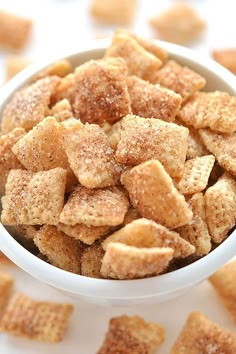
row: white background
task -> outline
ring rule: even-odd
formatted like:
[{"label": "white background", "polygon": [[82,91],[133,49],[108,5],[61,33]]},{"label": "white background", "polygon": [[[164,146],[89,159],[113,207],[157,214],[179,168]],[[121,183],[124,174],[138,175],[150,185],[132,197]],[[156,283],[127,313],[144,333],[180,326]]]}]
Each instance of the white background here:
[{"label": "white background", "polygon": [[[0,354],[47,354],[51,353],[64,354],[94,354],[102,343],[109,319],[113,316],[124,314],[134,314],[142,316],[147,320],[155,321],[166,327],[167,333],[166,342],[157,353],[167,354],[187,316],[192,310],[201,310],[213,320],[235,331],[235,328],[210,285],[207,281],[191,290],[180,298],[161,305],[140,306],[131,308],[111,308],[99,307],[80,302],[75,303],[75,310],[71,320],[68,332],[64,341],[58,344],[44,344],[21,339],[8,336],[0,333]],[[88,14],[89,0],[0,0],[0,9],[5,9],[21,15],[30,17],[35,21],[33,37],[28,46],[22,55],[35,61],[45,60],[56,54],[62,54],[68,50],[80,48],[89,40],[101,35],[112,34],[112,28],[100,26],[93,23]],[[213,48],[231,46],[236,46],[235,1],[225,0],[187,1],[198,9],[202,17],[206,19],[208,27],[203,40],[192,47],[208,55]],[[16,277],[15,288],[38,299],[69,302],[73,302],[73,300],[38,282],[17,268],[13,266],[5,269]],[[147,22],[149,18],[160,11],[174,1],[156,0],[141,0],[135,22],[132,27],[138,34],[150,37],[152,33]],[[4,65],[6,53],[0,52],[0,85],[4,80]],[[0,265],[0,270],[5,268]]]}]

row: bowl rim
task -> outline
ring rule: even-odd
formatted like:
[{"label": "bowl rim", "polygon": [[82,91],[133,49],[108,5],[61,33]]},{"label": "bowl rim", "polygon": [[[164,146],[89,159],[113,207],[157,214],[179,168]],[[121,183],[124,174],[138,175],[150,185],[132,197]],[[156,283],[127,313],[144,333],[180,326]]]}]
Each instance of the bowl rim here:
[{"label": "bowl rim", "polygon": [[[168,273],[148,278],[131,280],[113,280],[92,278],[68,272],[47,263],[31,253],[17,242],[8,232],[4,226],[0,223],[0,248],[2,252],[21,268],[34,277],[54,287],[64,291],[90,298],[97,298],[126,300],[134,298],[137,299],[142,299],[165,295],[188,288],[208,277],[220,267],[232,258],[236,253],[236,230],[232,232],[228,238],[220,245],[208,254],[195,262],[184,267]],[[86,53],[104,50],[108,47],[110,40],[99,39],[91,41],[78,50],[56,56],[47,61],[32,65],[25,69],[0,88],[0,110],[10,98],[14,92],[29,82],[32,77],[39,71],[58,60],[75,57]],[[230,87],[236,93],[236,80],[235,76],[222,66],[211,59],[193,50],[174,44],[161,41],[154,41],[159,45],[168,51],[172,55],[176,55],[188,60],[215,74]]]}]

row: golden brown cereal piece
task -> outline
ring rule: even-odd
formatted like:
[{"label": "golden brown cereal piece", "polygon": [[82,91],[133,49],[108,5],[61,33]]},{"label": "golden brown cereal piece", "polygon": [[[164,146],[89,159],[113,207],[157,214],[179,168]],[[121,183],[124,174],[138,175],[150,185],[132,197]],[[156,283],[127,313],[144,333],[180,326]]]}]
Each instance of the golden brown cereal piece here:
[{"label": "golden brown cereal piece", "polygon": [[72,66],[70,62],[66,59],[62,59],[62,60],[56,62],[50,65],[44,69],[39,72],[34,78],[34,81],[38,80],[47,76],[50,76],[55,75],[60,77],[64,77],[70,73],[71,73],[72,69]]},{"label": "golden brown cereal piece", "polygon": [[15,128],[15,129],[10,132],[10,133],[3,135],[0,136],[0,194],[4,193],[5,189],[5,185],[7,178],[8,175],[11,169],[13,169],[22,168],[22,164],[18,160],[11,150],[12,146],[25,134],[25,130],[21,128]]},{"label": "golden brown cereal piece", "polygon": [[76,120],[67,125],[63,127],[63,138],[65,151],[69,161],[71,168],[77,177],[81,185],[85,186],[87,188],[101,188],[118,184],[122,168],[115,162],[114,152],[110,146],[108,138],[102,128],[94,124],[89,124],[83,125]]},{"label": "golden brown cereal piece", "polygon": [[127,79],[128,88],[131,100],[131,105],[132,113],[139,116],[149,118],[157,118],[168,122],[172,122],[181,106],[182,100],[181,96],[172,91],[168,89],[164,88],[157,84],[154,85],[135,76],[129,76]]},{"label": "golden brown cereal piece", "polygon": [[185,161],[184,171],[182,176],[180,180],[178,181],[177,186],[179,190],[182,194],[191,194],[198,193],[202,191],[206,188],[210,174],[214,165],[215,159],[214,155],[205,155],[207,156],[198,157]]},{"label": "golden brown cereal piece", "polygon": [[161,273],[166,270],[169,263],[173,257],[173,252],[174,252],[172,248],[161,248],[157,247],[147,248],[140,248],[126,245],[122,243],[112,242],[107,245],[107,248],[105,254],[102,260],[101,274],[104,278],[121,279],[135,279],[142,278],[148,276],[153,276]]},{"label": "golden brown cereal piece", "polygon": [[172,123],[165,122],[161,120],[152,118],[143,118],[132,115],[128,115],[123,119],[121,123],[120,140],[119,140],[115,156],[117,161],[120,163],[131,165],[137,165],[151,159],[158,159],[163,165],[168,173],[173,177],[181,177],[184,166],[188,144],[188,129]]},{"label": "golden brown cereal piece", "polygon": [[216,91],[214,92],[197,92],[185,105],[178,114],[181,120],[185,122],[186,124],[191,125],[196,129],[209,127],[213,131],[224,133],[233,133],[236,129],[236,97],[231,96],[225,92]]},{"label": "golden brown cereal piece", "polygon": [[215,243],[219,243],[223,241],[227,236],[228,232],[232,229],[235,224],[236,197],[236,181],[231,177],[227,174],[224,174],[214,185],[208,188],[205,194],[206,215],[206,219],[210,235]]},{"label": "golden brown cereal piece", "polygon": [[78,241],[74,240],[66,235],[62,232],[58,230],[55,226],[44,225],[36,234],[34,238],[34,242],[42,254],[45,255],[51,264],[64,270],[75,273],[80,274],[80,261],[81,255],[80,244]]},{"label": "golden brown cereal piece", "polygon": [[[181,95],[183,102],[184,102],[190,97],[197,91],[202,89],[205,86],[206,82],[205,78],[189,68],[184,66],[182,66],[173,60],[169,60],[165,65],[165,66],[155,73],[155,83],[159,83],[160,85],[165,87]],[[188,124],[190,123],[185,122]]]},{"label": "golden brown cereal piece", "polygon": [[10,226],[7,228],[11,235],[21,244],[27,249],[31,251],[33,251],[37,248],[36,247],[33,240],[38,230],[36,226],[28,225],[13,225],[15,226]]},{"label": "golden brown cereal piece", "polygon": [[173,354],[222,354],[234,354],[236,351],[236,336],[235,334],[211,321],[205,316],[199,312],[192,312],[189,316],[183,328],[173,346],[170,353]]},{"label": "golden brown cereal piece", "polygon": [[75,91],[75,72],[71,73],[62,78],[59,84],[56,88],[55,93],[53,96],[53,100],[55,100],[55,102],[65,99],[65,98],[69,100],[70,101]]},{"label": "golden brown cereal piece", "polygon": [[209,154],[209,152],[203,143],[203,142],[198,131],[193,128],[188,126],[189,131],[188,144],[187,156],[185,157],[188,159],[192,159],[198,157],[204,156]]},{"label": "golden brown cereal piece", "polygon": [[31,61],[21,56],[16,55],[12,55],[7,57],[6,56],[5,65],[5,73],[6,81],[10,79],[16,75],[18,73],[24,69],[31,64]]},{"label": "golden brown cereal piece", "polygon": [[69,304],[64,304],[52,302],[46,302],[36,301],[22,293],[15,293],[11,299],[5,311],[1,320],[0,331],[20,337],[46,342],[58,342],[63,340],[68,324],[69,318],[73,310],[73,305]]},{"label": "golden brown cereal piece", "polygon": [[129,316],[124,315],[112,318],[109,323],[109,327],[106,336],[102,345],[97,354],[143,354],[153,354],[165,340],[165,329],[159,325],[155,323],[151,322],[147,322],[142,318],[138,316]]},{"label": "golden brown cereal piece", "polygon": [[138,0],[93,0],[90,9],[90,14],[98,21],[105,24],[130,24],[133,20],[136,9],[137,1]]},{"label": "golden brown cereal piece", "polygon": [[113,57],[120,57],[124,59],[126,63],[128,70],[129,75],[134,75],[138,76],[142,79],[152,81],[153,77],[156,72],[160,67],[162,65],[162,61],[157,57],[143,48],[136,40],[125,34],[117,33],[113,38],[112,42],[110,46],[107,50],[105,56],[106,58]]},{"label": "golden brown cereal piece", "polygon": [[236,323],[236,284],[235,280],[236,276],[236,259],[225,265],[210,277],[209,279],[211,283],[214,287],[223,303],[223,304],[228,311],[233,321]]},{"label": "golden brown cereal piece", "polygon": [[14,281],[12,277],[6,273],[0,272],[0,313],[1,315],[7,303],[10,296],[11,291],[13,286]]},{"label": "golden brown cereal piece", "polygon": [[212,55],[213,59],[222,65],[233,73],[236,74],[236,49],[234,48],[231,48],[227,49],[221,49],[213,50]]},{"label": "golden brown cereal piece", "polygon": [[183,195],[180,194],[175,187],[172,180],[165,170],[162,164],[157,160],[150,160],[135,167],[130,170],[123,173],[121,177],[121,181],[129,193],[130,199],[133,205],[143,217],[153,220],[171,229],[184,225],[190,222],[192,217],[192,213]]},{"label": "golden brown cereal piece", "polygon": [[73,117],[73,114],[71,105],[68,99],[64,99],[62,100],[61,100],[54,105],[51,110],[51,115],[54,116],[57,121],[57,122],[61,122]]},{"label": "golden brown cereal piece", "polygon": [[130,207],[127,212],[124,219],[123,226],[124,226],[141,217],[139,213],[136,208]]},{"label": "golden brown cereal piece", "polygon": [[116,187],[112,187],[101,189],[90,190],[80,186],[78,186],[70,196],[60,216],[60,222],[69,225],[75,225],[79,223],[83,223],[87,225],[96,226],[115,226],[123,223],[125,215],[129,207],[129,203],[123,191],[122,191]]},{"label": "golden brown cereal piece", "polygon": [[22,17],[16,16],[13,14],[2,11],[0,11],[0,47],[8,50],[17,51],[23,49],[28,41],[31,34],[33,24],[31,20]]},{"label": "golden brown cereal piece", "polygon": [[207,225],[206,221],[205,206],[204,198],[202,193],[197,193],[191,197],[188,201],[188,203],[193,213],[193,217],[190,223],[181,227],[176,230],[180,235],[183,238],[191,243],[196,248],[195,253],[197,256],[201,256],[205,255],[209,253],[211,249],[211,237],[209,234]]},{"label": "golden brown cereal piece", "polygon": [[81,275],[82,275],[94,278],[102,278],[100,272],[101,267],[102,263],[102,259],[105,253],[101,246],[102,245],[94,245],[90,247],[89,247],[83,251],[83,253],[81,257]]},{"label": "golden brown cereal piece", "polygon": [[205,22],[201,19],[197,13],[192,7],[187,4],[183,3],[175,3],[171,7],[159,15],[159,14],[150,20],[150,25],[152,26],[153,30],[157,32],[159,38],[163,40],[180,44],[188,44],[200,38],[206,26]]},{"label": "golden brown cereal piece", "polygon": [[48,115],[49,109],[50,99],[60,81],[60,78],[55,76],[49,76],[51,77],[46,77],[26,87],[15,93],[13,97],[10,101],[6,106],[3,112],[1,127],[3,132],[8,132],[12,130],[17,127],[21,127],[27,130],[27,131],[31,129]]},{"label": "golden brown cereal piece", "polygon": [[119,121],[112,125],[111,130],[106,134],[108,134],[108,138],[110,145],[114,151],[117,149],[117,146],[120,139],[121,121]]},{"label": "golden brown cereal piece", "polygon": [[127,245],[141,248],[164,247],[168,247],[174,250],[173,258],[183,258],[187,257],[195,252],[195,248],[191,244],[180,237],[178,233],[169,230],[163,226],[154,222],[154,221],[142,218],[133,221],[111,235],[104,240],[102,244],[105,251],[111,242],[116,242],[123,243]]},{"label": "golden brown cereal piece", "polygon": [[236,134],[221,134],[212,132],[210,129],[200,129],[199,132],[202,139],[207,148],[216,158],[220,166],[221,166],[235,176],[236,176]]},{"label": "golden brown cereal piece", "polygon": [[127,69],[124,60],[120,58],[106,58],[108,59],[96,60],[98,61],[92,60],[78,67],[75,72],[74,77],[74,83],[71,88],[66,88],[69,90],[67,94],[71,103],[76,117],[80,119],[84,123],[86,122],[100,124],[105,121],[112,123],[120,119],[129,113],[131,113],[130,100],[126,81]]}]

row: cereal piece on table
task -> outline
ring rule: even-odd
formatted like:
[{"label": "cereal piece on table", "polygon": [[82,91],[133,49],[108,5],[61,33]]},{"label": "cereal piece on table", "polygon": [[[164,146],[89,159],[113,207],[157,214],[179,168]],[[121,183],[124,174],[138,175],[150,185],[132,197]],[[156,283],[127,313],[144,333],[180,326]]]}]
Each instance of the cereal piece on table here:
[{"label": "cereal piece on table", "polygon": [[5,73],[6,81],[10,79],[16,75],[18,73],[24,69],[31,64],[31,61],[21,56],[13,55],[6,57],[5,64]]},{"label": "cereal piece on table", "polygon": [[162,65],[162,61],[157,57],[143,48],[136,40],[125,34],[121,34],[117,33],[113,38],[112,42],[110,46],[106,51],[105,56],[107,58],[116,57],[120,57],[124,59],[126,63],[128,70],[128,75],[134,75],[138,76],[142,79],[152,81],[153,77],[156,72]]},{"label": "cereal piece on table", "polygon": [[79,241],[74,240],[62,232],[58,230],[55,226],[44,225],[36,234],[34,238],[35,243],[41,253],[41,254],[45,255],[51,264],[64,270],[75,273],[80,274],[80,262],[81,254],[80,245]]},{"label": "cereal piece on table", "polygon": [[11,169],[13,169],[22,168],[22,164],[18,160],[11,150],[12,146],[25,134],[25,130],[21,128],[15,128],[15,129],[10,132],[10,133],[3,135],[0,136],[0,194],[4,193],[5,189],[5,185],[7,178],[8,175]]},{"label": "cereal piece on table", "polygon": [[112,242],[107,245],[107,248],[105,254],[102,260],[101,275],[105,278],[118,279],[122,280],[127,279],[134,279],[143,278],[149,276],[153,276],[161,273],[165,271],[173,257],[174,252],[172,248],[157,247],[147,248],[140,248],[126,245],[122,243]]},{"label": "cereal piece on table", "polygon": [[154,31],[157,32],[159,38],[166,41],[173,42],[179,44],[184,44],[186,45],[197,40],[201,37],[206,26],[205,22],[201,19],[196,11],[190,6],[184,3],[178,3],[173,5],[168,9],[159,15],[159,14],[150,20],[150,24]]},{"label": "cereal piece on table", "polygon": [[139,213],[136,208],[130,207],[127,212],[124,219],[123,226],[124,226],[141,217]]},{"label": "cereal piece on table", "polygon": [[193,128],[188,126],[189,131],[188,144],[188,148],[186,158],[188,159],[192,159],[198,157],[204,156],[209,154],[209,152],[203,143],[198,131]]},{"label": "cereal piece on table", "polygon": [[182,108],[179,112],[178,115],[182,121],[188,125],[192,125],[196,129],[209,127],[213,131],[224,133],[233,133],[236,129],[236,97],[231,96],[225,92],[216,91],[214,92],[198,92],[193,95],[190,99]]},{"label": "cereal piece on table", "polygon": [[54,116],[57,121],[57,122],[61,122],[73,117],[73,114],[71,105],[68,99],[64,99],[59,101],[52,107],[51,111],[51,115]]},{"label": "cereal piece on table", "polygon": [[163,226],[154,222],[155,221],[144,219],[145,218],[135,220],[121,229],[115,232],[104,240],[102,244],[105,251],[111,242],[116,242],[123,243],[127,245],[141,248],[164,247],[168,247],[174,250],[173,258],[183,258],[187,257],[195,252],[195,247],[188,242],[181,238],[178,233],[169,230]]},{"label": "cereal piece on table", "polygon": [[62,59],[62,60],[55,62],[39,72],[39,74],[38,72],[34,78],[34,81],[38,80],[47,76],[50,76],[55,75],[60,77],[64,77],[70,73],[71,73],[72,69],[72,66],[70,62],[66,59]]},{"label": "cereal piece on table", "polygon": [[172,123],[165,122],[161,120],[152,118],[143,118],[132,115],[128,115],[123,119],[121,123],[120,140],[119,140],[115,156],[117,161],[120,163],[131,165],[137,165],[151,159],[158,159],[163,165],[168,173],[173,177],[182,177],[188,144],[188,129]]},{"label": "cereal piece on table", "polygon": [[95,189],[93,190],[78,186],[71,194],[68,201],[65,205],[60,217],[60,222],[66,224],[74,226],[79,223],[83,223],[87,225],[96,226],[115,226],[123,223],[125,215],[129,207],[129,203],[125,193],[116,187],[112,187],[101,189]]},{"label": "cereal piece on table", "polygon": [[90,13],[94,19],[104,24],[130,24],[133,20],[137,5],[137,0],[93,0],[90,9]]},{"label": "cereal piece on table", "polygon": [[1,126],[2,132],[8,132],[12,130],[17,127],[21,127],[27,130],[30,130],[47,116],[49,112],[49,106],[51,97],[60,81],[60,78],[55,76],[49,76],[51,77],[46,77],[26,87],[15,93],[6,106],[3,112]]},{"label": "cereal piece on table", "polygon": [[182,97],[183,103],[196,92],[200,90],[205,86],[206,82],[205,78],[189,68],[184,66],[182,66],[173,60],[169,60],[160,70],[155,73],[155,83],[159,83],[162,86],[174,91]]},{"label": "cereal piece on table", "polygon": [[18,51],[24,48],[28,41],[32,31],[32,24],[33,26],[32,20],[25,18],[17,16],[13,14],[2,11],[0,11],[0,48],[13,51]]},{"label": "cereal piece on table", "polygon": [[183,328],[173,346],[170,353],[173,354],[212,354],[221,354],[225,353],[230,354],[234,354],[236,351],[236,335],[228,330],[209,320],[206,316],[199,312],[192,312],[189,316]]},{"label": "cereal piece on table", "polygon": [[103,343],[101,348],[99,349],[98,354],[142,354],[144,353],[149,354],[153,354],[165,340],[165,329],[159,325],[155,323],[151,322],[147,322],[142,318],[138,316],[129,316],[124,315],[112,318],[109,323],[109,327],[107,332]]},{"label": "cereal piece on table", "polygon": [[101,268],[102,263],[102,259],[105,253],[101,246],[102,245],[94,245],[90,247],[89,247],[83,251],[83,253],[81,257],[81,275],[82,275],[94,278],[101,278],[100,270]]},{"label": "cereal piece on table", "polygon": [[108,138],[110,145],[114,151],[115,149],[116,151],[118,143],[120,139],[121,122],[119,121],[112,125],[111,129],[108,133]]},{"label": "cereal piece on table", "polygon": [[175,187],[171,178],[167,173],[161,163],[157,160],[150,160],[135,167],[130,170],[123,173],[121,177],[121,181],[122,183],[128,191],[132,205],[136,208],[143,217],[154,220],[162,225],[172,229],[189,223],[192,218],[192,213],[183,195],[179,193]]},{"label": "cereal piece on table", "polygon": [[225,307],[229,313],[233,321],[236,323],[236,281],[235,283],[236,275],[236,260],[233,260],[225,265],[213,274],[209,279],[209,280],[217,292]]},{"label": "cereal piece on table", "polygon": [[205,255],[209,253],[211,249],[211,237],[209,233],[206,221],[205,205],[204,198],[202,193],[197,193],[192,196],[188,201],[188,203],[193,213],[193,217],[190,223],[181,227],[176,230],[180,235],[184,239],[191,243],[196,248],[195,253],[197,256],[201,256]]},{"label": "cereal piece on table", "polygon": [[179,190],[182,194],[191,194],[198,193],[204,190],[207,186],[210,174],[214,165],[215,159],[214,155],[205,155],[207,156],[197,157],[193,159],[190,159],[185,162],[183,175],[179,181],[178,180],[177,186]]},{"label": "cereal piece on table", "polygon": [[116,162],[113,149],[110,146],[108,138],[102,128],[95,124],[87,124],[83,125],[75,119],[69,126],[63,126],[62,131],[65,151],[71,168],[77,177],[81,185],[85,186],[87,188],[101,188],[118,184],[122,168]]},{"label": "cereal piece on table", "polygon": [[73,305],[53,302],[37,301],[19,292],[12,297],[2,317],[0,325],[0,331],[16,336],[44,342],[58,342],[63,340],[68,324],[69,318],[73,310]]},{"label": "cereal piece on table", "polygon": [[130,96],[132,113],[141,117],[150,118],[157,118],[171,123],[174,119],[181,106],[182,100],[181,96],[172,91],[168,89],[164,88],[157,84],[154,85],[135,76],[129,76],[127,79],[128,88]]},{"label": "cereal piece on table", "polygon": [[28,225],[15,225],[13,226],[9,226],[7,229],[14,238],[27,249],[31,251],[33,251],[37,248],[36,247],[33,240],[38,230],[36,226]]},{"label": "cereal piece on table", "polygon": [[6,273],[0,272],[0,313],[2,316],[2,313],[9,299],[10,295],[13,285],[14,281],[12,277]]},{"label": "cereal piece on table", "polygon": [[0,252],[0,265],[14,265],[14,264],[7,256],[6,257],[4,253]]},{"label": "cereal piece on table", "polygon": [[230,48],[228,49],[221,49],[213,50],[212,55],[213,59],[222,65],[233,73],[236,74],[236,48]]},{"label": "cereal piece on table", "polygon": [[208,188],[205,194],[206,215],[206,219],[210,235],[215,243],[219,243],[223,241],[227,236],[229,231],[232,229],[235,224],[236,196],[236,181],[231,177],[225,173],[214,185]]}]

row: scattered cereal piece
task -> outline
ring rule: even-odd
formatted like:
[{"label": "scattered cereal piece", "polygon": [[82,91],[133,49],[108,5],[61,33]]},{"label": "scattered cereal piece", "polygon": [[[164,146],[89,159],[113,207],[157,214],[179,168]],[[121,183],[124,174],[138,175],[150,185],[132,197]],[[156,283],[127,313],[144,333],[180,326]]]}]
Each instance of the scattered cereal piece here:
[{"label": "scattered cereal piece", "polygon": [[222,65],[233,73],[236,74],[236,50],[235,48],[231,48],[229,49],[222,49],[214,50],[212,53],[212,55],[213,59]]},{"label": "scattered cereal piece", "polygon": [[172,91],[168,89],[164,88],[157,84],[154,85],[135,76],[129,76],[127,79],[128,88],[131,100],[131,105],[132,113],[139,116],[149,118],[157,118],[168,122],[172,122],[181,106],[182,100],[181,96]]},{"label": "scattered cereal piece", "polygon": [[192,159],[198,157],[204,156],[209,154],[209,152],[203,143],[198,131],[193,128],[188,126],[189,131],[188,144],[187,156],[185,157],[188,159]]},{"label": "scattered cereal piece", "polygon": [[68,324],[69,318],[73,310],[73,305],[69,304],[64,304],[49,302],[36,301],[21,293],[16,293],[11,299],[5,311],[1,320],[0,329],[2,331],[17,336],[36,340],[44,342],[58,342],[63,340]]},{"label": "scattered cereal piece", "polygon": [[165,329],[159,325],[155,323],[151,322],[147,322],[142,318],[138,316],[129,316],[124,315],[112,318],[109,323],[109,327],[104,341],[101,347],[97,354],[134,354],[150,354],[154,353],[165,340]]},{"label": "scattered cereal piece", "polygon": [[206,26],[205,22],[201,19],[195,10],[190,6],[184,3],[176,3],[171,7],[164,12],[154,17],[150,20],[150,24],[154,30],[158,33],[159,38],[167,41],[176,43],[181,44],[188,44],[200,38]]},{"label": "scattered cereal piece", "polygon": [[182,194],[191,194],[198,193],[204,190],[207,186],[209,177],[215,162],[215,157],[212,155],[205,155],[207,156],[198,157],[186,161],[184,167],[184,171],[182,176],[180,180],[178,181],[177,186],[179,190]]},{"label": "scattered cereal piece", "polygon": [[81,259],[81,273],[82,275],[94,278],[101,278],[100,270],[101,268],[102,263],[102,259],[105,253],[102,248],[101,245],[94,245],[84,250]]},{"label": "scattered cereal piece", "polygon": [[119,121],[112,125],[111,130],[106,134],[108,134],[108,138],[110,145],[114,151],[117,149],[117,146],[120,139],[121,121]]},{"label": "scattered cereal piece", "polygon": [[51,77],[46,77],[26,87],[15,93],[13,97],[10,101],[6,106],[3,112],[1,127],[2,131],[6,133],[12,130],[17,127],[21,127],[27,130],[31,129],[48,115],[49,109],[50,99],[61,79],[55,76],[49,76]]},{"label": "scattered cereal piece", "polygon": [[[197,91],[202,89],[205,86],[206,82],[205,78],[189,68],[184,66],[182,66],[173,60],[169,60],[160,70],[155,73],[155,83],[159,83],[160,85],[172,90],[178,94],[180,94],[184,102],[190,97]],[[190,123],[185,122],[188,124]]]},{"label": "scattered cereal piece", "polygon": [[225,353],[230,354],[234,354],[236,351],[236,335],[226,329],[221,327],[213,322],[212,322],[200,312],[192,312],[189,316],[183,328],[178,337],[171,350],[171,354],[196,354],[201,353],[208,354],[212,353],[217,354],[221,354]]},{"label": "scattered cereal piece", "polygon": [[143,118],[132,115],[128,115],[122,120],[121,125],[120,138],[115,156],[117,161],[120,163],[132,165],[137,165],[151,159],[158,159],[163,165],[168,173],[173,177],[181,177],[184,166],[188,144],[188,129],[175,124],[162,121],[162,120],[150,118]]},{"label": "scattered cereal piece", "polygon": [[79,223],[85,223],[86,225],[99,226],[115,226],[123,223],[125,215],[129,207],[129,203],[124,193],[116,187],[113,187],[101,189],[95,189],[93,190],[78,186],[70,196],[60,216],[60,222],[69,225],[75,225]]},{"label": "scattered cereal piece", "polygon": [[195,129],[204,128],[210,127],[213,131],[224,133],[233,133],[236,129],[236,97],[231,96],[225,92],[216,91],[214,92],[198,92],[194,94],[192,98],[185,104],[178,114],[181,120],[185,122],[188,125],[192,125]]},{"label": "scattered cereal piece", "polygon": [[209,253],[211,249],[211,237],[209,234],[207,225],[206,221],[205,206],[204,198],[202,193],[197,193],[191,197],[188,201],[188,203],[193,213],[193,217],[190,223],[181,227],[176,230],[180,235],[184,239],[188,241],[193,245],[194,245],[196,249],[195,253],[197,256],[201,256],[205,255]]},{"label": "scattered cereal piece", "polygon": [[6,81],[10,79],[16,75],[18,73],[24,69],[31,64],[31,61],[21,56],[16,55],[12,55],[7,57],[6,56],[5,65],[5,73]]},{"label": "scattered cereal piece", "polygon": [[52,107],[51,111],[51,115],[54,116],[57,121],[57,122],[61,122],[73,117],[73,114],[71,105],[68,99],[64,99],[59,101]]},{"label": "scattered cereal piece", "polygon": [[127,212],[124,219],[123,226],[124,226],[141,217],[139,213],[136,208],[130,207]]},{"label": "scattered cereal piece", "polygon": [[14,281],[12,277],[6,273],[0,272],[0,313],[1,315],[9,299],[10,295],[13,285]]},{"label": "scattered cereal piece", "polygon": [[80,274],[80,261],[81,255],[80,244],[78,241],[74,240],[66,235],[62,232],[58,230],[55,226],[44,225],[36,234],[34,238],[35,243],[41,253],[41,254],[45,255],[51,264],[64,270],[75,273]]},{"label": "scattered cereal piece", "polygon": [[[4,253],[0,252],[0,265],[4,264],[5,265],[14,265],[14,264],[7,256],[6,257]],[[1,304],[0,307],[1,309]]]},{"label": "scattered cereal piece", "polygon": [[123,173],[121,177],[121,181],[122,183],[128,191],[132,203],[137,209],[143,217],[153,220],[169,228],[175,228],[189,223],[192,217],[192,213],[187,203],[182,195],[175,188],[172,180],[165,170],[161,163],[157,160],[150,160],[135,167],[130,170]]},{"label": "scattered cereal piece", "polygon": [[28,41],[31,34],[33,22],[32,24],[32,20],[17,16],[13,14],[2,11],[0,11],[0,47],[4,49],[16,51],[23,49]]},{"label": "scattered cereal piece", "polygon": [[33,251],[37,248],[36,247],[33,240],[38,230],[36,226],[28,225],[13,225],[15,226],[10,226],[7,228],[11,235],[21,244],[27,249],[31,251]]},{"label": "scattered cereal piece", "polygon": [[148,276],[153,276],[162,273],[167,267],[169,263],[173,257],[173,252],[174,252],[172,248],[161,248],[157,247],[147,248],[140,248],[126,245],[122,243],[112,242],[107,245],[107,248],[105,254],[102,260],[101,274],[104,278],[121,279],[135,279],[142,278]]},{"label": "scattered cereal piece", "polygon": [[71,73],[72,69],[72,66],[70,62],[66,59],[62,59],[62,60],[56,62],[50,65],[44,69],[39,72],[38,73],[34,78],[34,81],[38,80],[45,77],[55,75],[60,77],[64,77],[70,73]]}]

